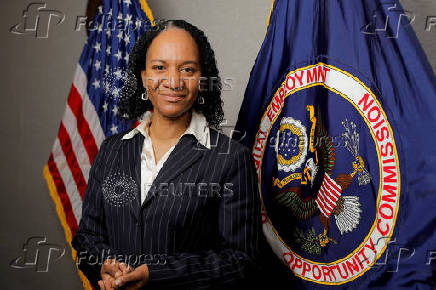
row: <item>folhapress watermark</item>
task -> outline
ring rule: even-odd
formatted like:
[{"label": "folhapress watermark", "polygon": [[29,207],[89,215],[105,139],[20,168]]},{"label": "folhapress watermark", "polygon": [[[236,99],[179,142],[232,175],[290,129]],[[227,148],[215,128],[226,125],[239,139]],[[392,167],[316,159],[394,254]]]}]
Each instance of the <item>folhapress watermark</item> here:
[{"label": "folhapress watermark", "polygon": [[43,236],[35,236],[27,239],[26,243],[23,246],[21,255],[10,262],[10,267],[18,269],[24,269],[29,268],[33,269],[37,272],[48,272],[51,264],[60,260],[64,256],[65,252],[65,248],[59,245],[47,243],[47,238]]},{"label": "folhapress watermark", "polygon": [[363,27],[362,26],[361,32],[365,34],[371,35],[378,34],[384,34],[388,38],[399,38],[400,25],[408,25],[412,23],[415,19],[416,15],[410,11],[400,9],[394,1],[388,1],[380,4],[373,12],[372,15],[372,21]]},{"label": "folhapress watermark", "polygon": [[10,32],[14,34],[18,34],[20,35],[27,34],[33,35],[37,38],[48,38],[49,32],[51,27],[60,25],[65,19],[65,15],[62,11],[47,9],[47,3],[30,3],[24,11],[23,9],[22,17],[22,21],[15,25],[10,28]]},{"label": "folhapress watermark", "polygon": [[[44,39],[48,38],[51,28],[62,24],[66,18],[66,14],[60,10],[52,9],[48,9],[47,3],[41,2],[33,2],[28,4],[22,13],[22,17],[21,21],[10,28],[10,33],[21,35],[32,35],[36,38],[40,39]],[[152,23],[146,19],[137,19],[133,22],[131,13],[124,16],[120,13],[116,15],[112,13],[112,9],[104,15],[102,6],[100,6],[98,14],[101,14],[100,21],[88,21],[87,16],[76,16],[74,31],[78,32],[87,27],[89,31],[99,30],[99,32],[103,30],[107,31],[122,30],[127,33],[131,30],[136,30],[146,26],[150,26],[149,29],[155,29],[156,25],[165,20],[161,19],[157,19]]]},{"label": "folhapress watermark", "polygon": [[[48,9],[47,3],[41,2],[33,2],[28,4],[22,13],[22,20],[10,28],[10,33],[21,35],[32,35],[38,39],[44,39],[48,38],[51,28],[61,25],[66,18],[66,14],[60,10],[52,9]],[[400,9],[394,1],[388,1],[380,4],[378,8],[373,11],[371,22],[361,28],[362,33],[370,35],[383,33],[389,38],[398,38],[400,25],[408,25],[415,21],[416,17],[415,13],[407,10]],[[88,21],[87,16],[76,16],[75,24],[73,28],[76,32],[81,31],[86,27],[89,31],[116,30],[123,30],[127,32],[131,30],[135,30],[151,24],[148,20],[140,19],[132,20],[130,15],[123,16],[113,14],[111,10],[104,14],[100,5],[99,9],[100,21]],[[436,29],[436,16],[426,16],[424,31],[429,32]],[[165,19],[155,19],[149,29],[154,29]]]}]

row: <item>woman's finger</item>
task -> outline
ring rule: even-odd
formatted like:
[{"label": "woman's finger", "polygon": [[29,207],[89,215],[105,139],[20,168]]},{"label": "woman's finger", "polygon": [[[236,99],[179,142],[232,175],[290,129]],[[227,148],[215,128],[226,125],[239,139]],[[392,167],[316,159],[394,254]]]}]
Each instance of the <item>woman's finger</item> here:
[{"label": "woman's finger", "polygon": [[107,290],[111,290],[113,289],[112,285],[112,281],[114,280],[111,279],[107,279],[103,281],[104,285],[105,288],[103,289]]},{"label": "woman's finger", "polygon": [[125,263],[120,263],[120,270],[122,271],[123,275],[124,275],[134,270],[134,268],[129,265]]},{"label": "woman's finger", "polygon": [[144,279],[143,274],[140,269],[136,268],[136,269],[130,272],[115,280],[115,285],[119,287],[125,285],[126,283],[133,282],[133,283],[136,282],[140,281]]}]

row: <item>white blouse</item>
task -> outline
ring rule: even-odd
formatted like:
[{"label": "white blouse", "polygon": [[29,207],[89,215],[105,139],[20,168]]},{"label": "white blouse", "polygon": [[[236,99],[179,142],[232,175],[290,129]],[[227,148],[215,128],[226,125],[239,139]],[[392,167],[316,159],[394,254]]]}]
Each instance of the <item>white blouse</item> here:
[{"label": "white blouse", "polygon": [[[143,203],[152,184],[166,160],[174,149],[175,145],[170,148],[161,158],[158,163],[156,163],[152,144],[152,140],[149,134],[149,128],[151,121],[152,112],[148,111],[142,116],[140,124],[131,131],[124,135],[122,139],[130,139],[138,133],[140,133],[145,137],[141,155],[141,204]],[[210,150],[210,134],[206,119],[202,114],[193,110],[191,120],[189,125],[185,132],[179,137],[179,141],[183,135],[192,134],[197,140],[201,144]]]}]

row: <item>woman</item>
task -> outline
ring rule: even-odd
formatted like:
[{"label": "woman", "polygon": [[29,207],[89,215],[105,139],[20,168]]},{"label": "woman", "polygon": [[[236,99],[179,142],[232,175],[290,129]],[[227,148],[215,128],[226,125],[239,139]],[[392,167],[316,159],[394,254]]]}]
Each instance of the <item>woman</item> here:
[{"label": "woman", "polygon": [[[156,29],[147,32],[138,40],[130,57],[129,66],[132,78],[125,90],[125,95],[121,102],[122,115],[132,119],[142,118],[140,124],[130,131],[107,138],[103,143],[90,172],[88,185],[83,202],[82,220],[71,245],[78,251],[78,265],[94,286],[104,289],[129,288],[176,288],[180,289],[213,288],[231,288],[249,284],[250,276],[255,273],[260,241],[262,237],[260,207],[256,176],[249,150],[215,130],[223,118],[220,83],[213,50],[203,32],[185,21],[175,20],[160,23]],[[202,79],[213,86],[198,85]]]}]

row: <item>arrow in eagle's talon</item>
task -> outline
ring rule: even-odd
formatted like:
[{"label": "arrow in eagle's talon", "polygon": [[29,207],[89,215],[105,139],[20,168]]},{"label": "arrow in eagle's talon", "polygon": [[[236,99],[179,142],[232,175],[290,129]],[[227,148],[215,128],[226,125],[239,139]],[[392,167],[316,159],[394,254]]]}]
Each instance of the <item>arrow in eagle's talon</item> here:
[{"label": "arrow in eagle's talon", "polygon": [[334,244],[338,244],[337,241],[332,238],[328,237],[327,237],[329,241],[333,242]]}]

